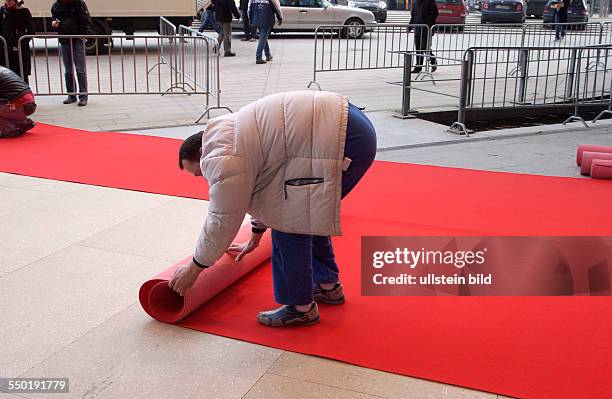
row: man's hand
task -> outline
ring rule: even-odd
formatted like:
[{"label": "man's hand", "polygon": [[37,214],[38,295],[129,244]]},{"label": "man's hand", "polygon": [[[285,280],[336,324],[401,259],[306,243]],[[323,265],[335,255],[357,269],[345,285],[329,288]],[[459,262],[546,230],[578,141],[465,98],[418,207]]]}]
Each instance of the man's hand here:
[{"label": "man's hand", "polygon": [[260,241],[264,233],[259,234],[255,233],[252,233],[251,238],[248,242],[244,243],[235,243],[231,244],[227,252],[231,255],[235,256],[235,261],[238,262],[243,258],[243,256],[251,252],[258,247]]},{"label": "man's hand", "polygon": [[203,269],[199,267],[191,261],[189,265],[182,265],[177,268],[169,281],[168,286],[178,293],[179,295],[183,296],[186,290],[190,288],[195,282],[199,274]]},{"label": "man's hand", "polygon": [[60,21],[57,19],[56,19],[52,21],[52,28],[56,29],[59,28],[60,24]]},{"label": "man's hand", "polygon": [[283,21],[282,17],[281,19],[278,19],[278,26],[282,26]]}]

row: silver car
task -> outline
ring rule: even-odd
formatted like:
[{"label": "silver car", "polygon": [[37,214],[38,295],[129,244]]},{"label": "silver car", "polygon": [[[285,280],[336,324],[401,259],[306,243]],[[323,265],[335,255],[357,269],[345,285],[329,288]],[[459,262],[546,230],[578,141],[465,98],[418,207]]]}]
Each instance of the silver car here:
[{"label": "silver car", "polygon": [[[364,33],[364,26],[376,24],[375,18],[372,12],[363,9],[334,5],[324,0],[280,0],[283,17],[283,22],[281,26],[275,25],[273,32],[294,31],[315,31],[318,26],[325,25],[350,25],[340,33],[344,36],[351,38],[360,38]],[[241,24],[234,24],[234,28],[242,28]]]}]

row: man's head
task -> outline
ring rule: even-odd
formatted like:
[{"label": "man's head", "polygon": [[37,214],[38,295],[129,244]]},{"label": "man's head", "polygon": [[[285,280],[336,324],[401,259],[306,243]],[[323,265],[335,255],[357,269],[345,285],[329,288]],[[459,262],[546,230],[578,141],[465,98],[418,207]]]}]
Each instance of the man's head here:
[{"label": "man's head", "polygon": [[5,0],[5,7],[10,9],[18,7],[17,6],[17,0]]},{"label": "man's head", "polygon": [[196,176],[202,176],[200,165],[200,158],[202,154],[202,138],[204,131],[201,131],[187,138],[182,144],[179,151],[179,168],[188,172]]}]

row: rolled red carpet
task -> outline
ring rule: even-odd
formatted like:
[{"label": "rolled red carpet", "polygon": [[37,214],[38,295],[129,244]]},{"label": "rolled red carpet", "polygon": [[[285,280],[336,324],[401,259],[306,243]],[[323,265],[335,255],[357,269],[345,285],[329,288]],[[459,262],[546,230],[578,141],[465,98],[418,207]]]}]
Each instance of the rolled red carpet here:
[{"label": "rolled red carpet", "polygon": [[[270,259],[271,251],[271,240],[267,232],[257,248],[240,262],[235,262],[233,258],[226,254],[211,267],[204,270],[200,273],[194,285],[181,296],[168,286],[168,282],[178,266],[182,264],[188,264],[190,257],[180,263],[165,270],[142,285],[139,292],[139,300],[144,310],[152,317],[158,320],[169,323],[175,323],[181,320],[210,299],[234,283],[239,279],[259,265]],[[242,227],[234,242],[246,242],[250,237],[251,229],[250,224]]]},{"label": "rolled red carpet", "polygon": [[612,180],[612,160],[595,159],[592,163],[591,172],[591,177],[595,179],[599,179]]},{"label": "rolled red carpet", "polygon": [[608,160],[612,160],[612,153],[594,152],[585,151],[583,154],[582,160],[580,168],[580,173],[585,176],[589,176],[591,173],[591,169],[593,160],[597,159]]},{"label": "rolled red carpet", "polygon": [[580,166],[582,162],[583,154],[583,153],[587,151],[592,152],[608,153],[612,153],[612,146],[607,146],[591,145],[583,144],[585,145],[580,145],[577,150],[577,154],[576,159],[577,165]]}]

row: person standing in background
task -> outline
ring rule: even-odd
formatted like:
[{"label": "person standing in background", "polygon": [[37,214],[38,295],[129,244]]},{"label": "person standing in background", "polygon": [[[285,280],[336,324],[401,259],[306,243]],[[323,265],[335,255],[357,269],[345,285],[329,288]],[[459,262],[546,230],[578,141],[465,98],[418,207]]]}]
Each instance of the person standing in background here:
[{"label": "person standing in background", "polygon": [[[435,24],[438,13],[437,6],[435,0],[416,0],[411,10],[411,16],[410,25],[427,25],[430,29]],[[423,54],[429,55],[431,66],[431,72],[433,72],[437,69],[436,60],[432,52],[429,48],[430,45],[428,31],[423,27],[415,27],[414,39],[415,49],[418,53],[415,65],[411,73],[420,73],[422,69],[424,56]],[[433,37],[433,32],[430,33]]]},{"label": "person standing in background", "polygon": [[232,57],[237,55],[231,51],[231,42],[232,28],[231,24],[232,20],[232,16],[239,20],[240,14],[235,4],[234,0],[212,0],[215,7],[216,17],[221,26],[222,31],[218,38],[219,48],[223,42],[224,54],[225,57]]},{"label": "person standing in background", "polygon": [[[278,21],[279,26],[282,25],[283,18],[280,6],[279,0],[251,0],[249,4],[249,15],[252,26],[257,27],[259,31],[259,40],[256,52],[256,64],[264,64],[268,61],[272,61],[273,58],[269,48],[268,39],[271,33],[275,23],[275,16]],[[262,58],[264,51],[266,56],[266,61]]]},{"label": "person standing in background", "polygon": [[[65,71],[66,88],[69,93],[67,99],[64,100],[64,104],[71,104],[77,101],[74,74],[75,68],[79,87],[78,96],[79,100],[78,105],[83,106],[87,105],[88,95],[86,68],[85,39],[77,38],[60,38],[59,40],[61,53]],[[83,36],[89,34],[91,23],[91,18],[86,3],[82,0],[57,0],[53,5],[51,10],[52,18],[52,28],[58,31],[58,35],[76,35]]]},{"label": "person standing in background", "polygon": [[[35,35],[32,16],[28,8],[23,7],[23,1],[11,0],[6,0],[0,11],[0,34],[7,43],[8,60],[4,60],[4,52],[0,50],[0,58],[2,65],[6,66],[18,75],[22,76],[19,56],[19,51],[18,47],[20,38],[25,35]],[[31,39],[27,39],[22,42],[22,48],[21,52],[22,56],[21,61],[23,65],[23,74],[22,78],[27,84],[29,81],[29,76],[31,73],[31,57],[29,43]]]},{"label": "person standing in background", "polygon": [[555,41],[560,41],[565,35],[566,26],[568,13],[568,8],[570,4],[570,0],[553,0],[549,2],[549,6],[554,10],[555,36]]},{"label": "person standing in background", "polygon": [[240,0],[240,11],[243,22],[243,26],[244,36],[242,41],[255,41],[256,31],[251,25],[248,13],[249,4],[249,0]]}]

